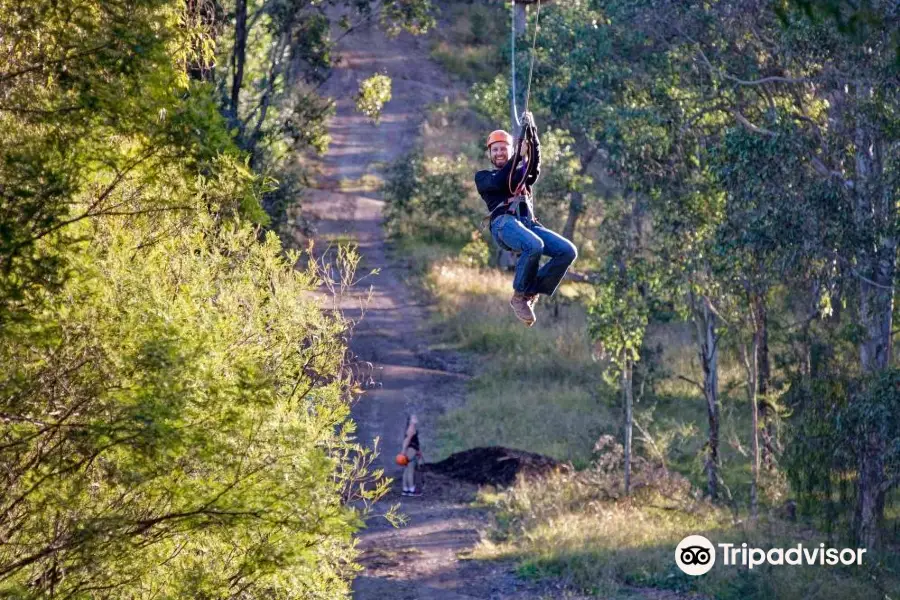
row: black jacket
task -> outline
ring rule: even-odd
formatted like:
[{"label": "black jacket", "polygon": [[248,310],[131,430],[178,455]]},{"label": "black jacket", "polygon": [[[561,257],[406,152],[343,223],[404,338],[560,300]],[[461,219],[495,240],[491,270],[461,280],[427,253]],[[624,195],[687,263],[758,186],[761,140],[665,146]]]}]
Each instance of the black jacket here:
[{"label": "black jacket", "polygon": [[[479,193],[486,204],[492,219],[503,214],[508,199],[515,197],[514,190],[509,189],[509,179],[510,171],[514,168],[512,156],[503,168],[478,171],[475,176],[475,183]],[[523,166],[524,157],[518,157],[515,167],[516,171],[513,175],[513,185],[522,180],[522,168],[527,168],[525,179],[526,195],[530,196],[532,186],[537,182],[540,173],[541,161],[540,143],[535,129],[531,127],[526,127],[524,132],[525,138],[531,143],[531,162]],[[527,210],[526,205],[522,204],[519,211]]]}]

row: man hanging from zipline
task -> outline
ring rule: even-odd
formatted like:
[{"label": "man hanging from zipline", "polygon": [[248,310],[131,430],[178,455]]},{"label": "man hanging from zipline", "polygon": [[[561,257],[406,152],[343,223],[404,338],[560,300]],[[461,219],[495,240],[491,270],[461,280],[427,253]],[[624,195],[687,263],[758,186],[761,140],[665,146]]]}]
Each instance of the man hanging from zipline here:
[{"label": "man hanging from zipline", "polygon": [[[535,218],[532,189],[539,177],[541,164],[540,145],[532,113],[524,112],[522,133],[515,148],[512,136],[504,130],[493,130],[487,140],[487,148],[493,169],[479,171],[475,176],[476,188],[488,207],[491,234],[501,248],[520,254],[517,262],[513,284],[514,293],[509,303],[518,319],[531,327],[536,319],[533,309],[540,294],[553,295],[568,269],[577,257],[577,251],[573,243],[562,236],[546,228]],[[541,267],[540,260],[543,254],[551,259]]]}]

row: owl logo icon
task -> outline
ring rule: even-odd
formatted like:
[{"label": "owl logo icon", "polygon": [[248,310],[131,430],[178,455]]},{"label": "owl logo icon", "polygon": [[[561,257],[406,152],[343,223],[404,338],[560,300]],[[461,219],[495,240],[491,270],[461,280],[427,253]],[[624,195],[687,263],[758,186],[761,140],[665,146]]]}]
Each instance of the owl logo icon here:
[{"label": "owl logo icon", "polygon": [[715,565],[715,549],[711,541],[701,535],[692,535],[683,539],[678,545],[675,551],[675,560],[678,567],[685,573],[689,575],[696,576],[702,575],[708,572]]}]

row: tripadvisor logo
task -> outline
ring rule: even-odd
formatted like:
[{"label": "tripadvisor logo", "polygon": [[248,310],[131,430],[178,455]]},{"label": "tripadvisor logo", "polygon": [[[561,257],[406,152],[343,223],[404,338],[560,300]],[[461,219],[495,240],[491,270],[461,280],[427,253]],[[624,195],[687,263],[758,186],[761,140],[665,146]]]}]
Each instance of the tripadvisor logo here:
[{"label": "tripadvisor logo", "polygon": [[[722,564],[726,566],[745,566],[750,569],[765,564],[776,566],[785,565],[861,565],[866,549],[858,548],[826,548],[823,542],[816,547],[807,548],[801,544],[788,548],[776,548],[766,549],[750,547],[745,542],[739,546],[731,543],[721,543],[717,545],[722,550]],[[706,574],[716,563],[716,549],[712,542],[701,535],[690,535],[682,540],[678,545],[675,552],[675,560],[678,567],[686,574],[696,576]]]}]

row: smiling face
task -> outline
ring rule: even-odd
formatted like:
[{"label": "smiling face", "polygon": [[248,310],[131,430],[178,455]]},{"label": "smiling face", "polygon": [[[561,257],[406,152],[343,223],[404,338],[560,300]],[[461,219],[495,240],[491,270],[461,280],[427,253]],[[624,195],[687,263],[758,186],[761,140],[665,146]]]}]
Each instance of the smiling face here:
[{"label": "smiling face", "polygon": [[509,144],[502,142],[494,142],[489,148],[490,158],[493,165],[497,168],[501,168],[506,164],[509,159],[510,148]]}]

